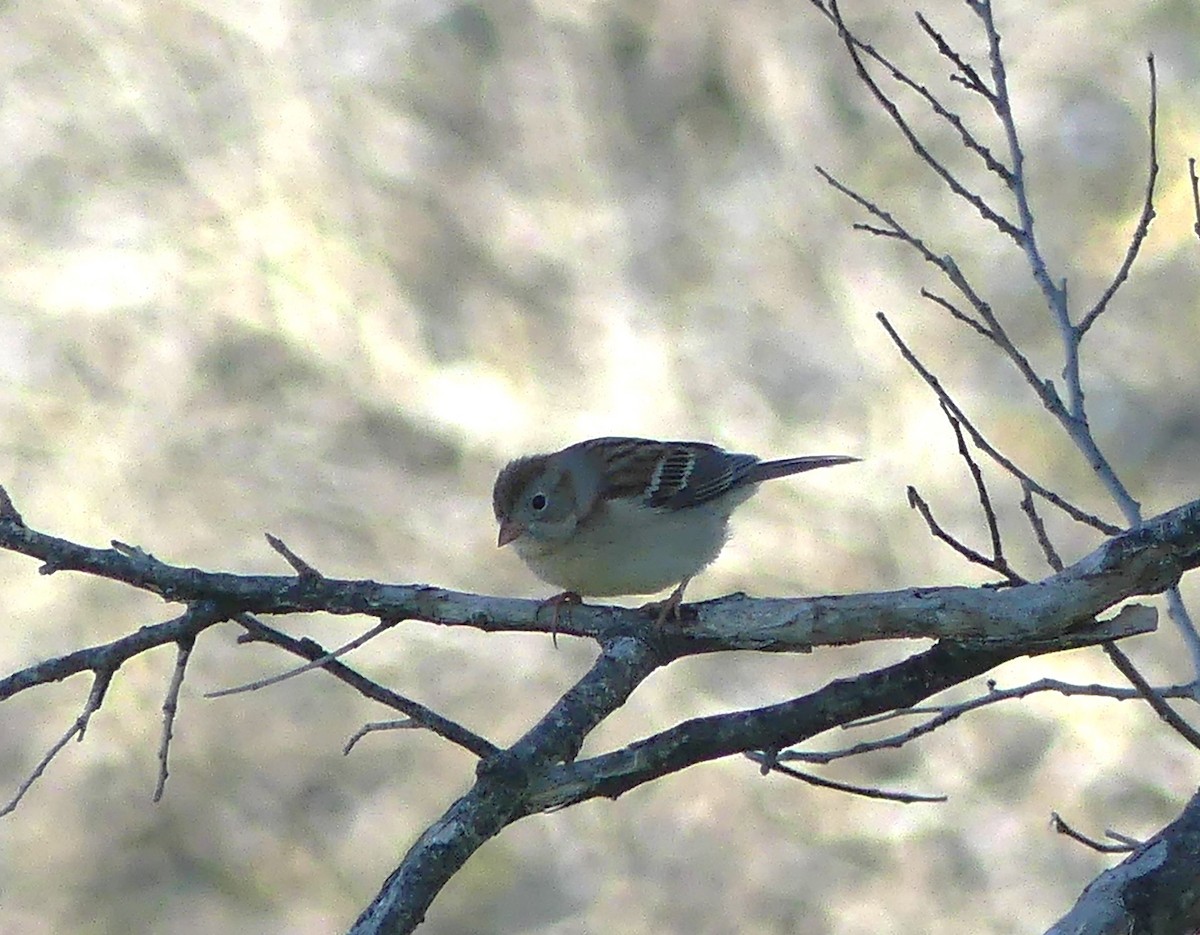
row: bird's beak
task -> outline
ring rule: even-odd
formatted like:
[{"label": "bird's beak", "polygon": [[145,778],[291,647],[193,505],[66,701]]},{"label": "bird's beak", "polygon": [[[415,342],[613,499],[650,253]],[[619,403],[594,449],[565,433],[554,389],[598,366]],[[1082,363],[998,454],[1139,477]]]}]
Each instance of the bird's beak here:
[{"label": "bird's beak", "polygon": [[502,547],[515,540],[525,532],[524,526],[507,518],[500,521],[500,525],[497,546]]}]

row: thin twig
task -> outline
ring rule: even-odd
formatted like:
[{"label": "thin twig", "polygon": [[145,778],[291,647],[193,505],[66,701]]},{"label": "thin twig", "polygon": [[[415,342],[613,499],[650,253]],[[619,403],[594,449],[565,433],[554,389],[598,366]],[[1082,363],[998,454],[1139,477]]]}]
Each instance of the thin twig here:
[{"label": "thin twig", "polygon": [[0,679],[0,701],[35,686],[62,680],[84,671],[116,670],[129,659],[157,646],[169,644],[194,636],[205,629],[226,619],[226,612],[215,602],[201,600],[189,605],[185,613],[169,621],[140,628],[134,632],[107,643],[86,647],[67,654],[38,662]]},{"label": "thin twig", "polygon": [[1113,643],[1104,643],[1103,649],[1115,666],[1130,682],[1163,720],[1193,746],[1200,750],[1200,733],[1183,719],[1166,701],[1160,692],[1153,688],[1138,671],[1129,658]]},{"label": "thin twig", "polygon": [[1011,570],[1004,561],[988,557],[969,547],[943,529],[933,516],[931,509],[914,487],[910,485],[907,489],[907,497],[909,505],[920,513],[933,536],[946,544],[971,563],[980,565],[1005,576],[1010,584],[1023,584],[1025,580]]},{"label": "thin twig", "polygon": [[[919,25],[926,34],[934,43],[939,53],[953,64],[960,74],[950,76],[952,81],[956,81],[969,90],[978,94],[990,103],[994,104],[995,94],[985,83],[975,68],[971,65],[951,46],[940,32],[934,28],[921,12],[917,11],[915,15]],[[1001,165],[999,169],[992,169],[1003,178],[1006,178],[1007,170]]]},{"label": "thin twig", "polygon": [[[484,759],[496,754],[501,749],[481,736],[425,706],[378,684],[337,660],[330,659],[320,664],[324,670],[353,688],[363,696],[392,708],[416,720],[426,729]],[[235,618],[256,640],[280,647],[310,661],[324,659],[330,655],[323,647],[311,640],[298,640],[264,624],[249,614],[241,614]]]},{"label": "thin twig", "polygon": [[885,790],[874,787],[866,787],[828,779],[773,762],[772,758],[756,751],[750,751],[743,754],[749,759],[761,765],[769,772],[776,772],[808,783],[812,785],[873,799],[881,799],[905,804],[920,803],[939,803],[947,801],[947,795],[929,795]]},{"label": "thin twig", "polygon": [[947,311],[955,319],[965,324],[990,341],[994,341],[994,335],[989,328],[961,310],[947,299],[923,287],[920,292],[921,296],[933,302]]},{"label": "thin twig", "polygon": [[1068,825],[1057,812],[1052,812],[1051,817],[1052,826],[1056,832],[1063,834],[1095,851],[1102,853],[1126,853],[1134,850],[1137,846],[1123,842],[1116,844],[1106,844],[1082,834]]},{"label": "thin twig", "polygon": [[[968,4],[980,19],[987,36],[994,89],[983,94],[1001,123],[1009,148],[1011,167],[1002,167],[988,152],[989,168],[1002,178],[1016,200],[1020,222],[1018,227],[1005,219],[999,229],[1015,240],[1028,257],[1036,279],[1059,320],[1069,324],[1065,283],[1060,290],[1054,285],[1038,247],[1023,174],[1024,159],[1008,95],[1005,67],[1000,51],[1000,39],[987,0]],[[897,238],[909,244],[942,272],[970,303],[987,327],[989,339],[1009,358],[1046,407],[1050,409],[1074,437],[1080,430],[1058,398],[1051,383],[1041,377],[1008,335],[988,303],[976,293],[951,256],[936,256],[920,239],[901,228],[889,214],[818,169],[831,184],[883,221]],[[911,141],[916,137],[903,121],[895,104],[888,98],[870,76],[856,50],[862,50],[891,71],[899,70],[850,32],[834,1],[827,7],[819,0],[812,1],[836,26],[862,82]],[[975,86],[984,87],[984,82],[926,21],[921,21],[923,28],[950,62],[974,76]],[[914,142],[914,151],[972,204],[984,203]],[[1084,439],[1075,438],[1090,462],[1107,469],[1106,482],[1112,487],[1111,471],[1094,446],[1087,446]],[[963,139],[970,149],[974,140]],[[994,217],[1001,217],[988,206]]]},{"label": "thin twig", "polygon": [[1110,536],[1118,534],[1121,529],[1075,506],[1037,482],[991,445],[945,390],[938,379],[921,362],[903,340],[884,314],[877,313],[877,317],[905,359],[956,417],[971,436],[973,443],[994,461],[1044,499],[1078,521],[1094,528]]},{"label": "thin twig", "polygon": [[1198,238],[1200,238],[1200,176],[1197,175],[1195,157],[1189,157],[1188,162],[1189,177],[1192,191],[1193,203],[1195,222],[1193,229]]},{"label": "thin twig", "polygon": [[[1004,176],[1018,208],[1019,227],[1001,228],[1019,243],[1064,337],[1067,360],[1065,376],[1068,386],[1068,403],[1063,402],[1051,381],[1040,376],[1023,353],[1014,344],[988,304],[975,291],[950,256],[936,256],[923,242],[900,226],[890,214],[819,169],[827,181],[886,224],[883,231],[915,248],[927,261],[936,266],[967,299],[989,330],[988,338],[1010,359],[1047,409],[1060,422],[1121,509],[1128,523],[1137,523],[1141,507],[1129,493],[1091,436],[1083,403],[1083,393],[1078,374],[1078,340],[1071,323],[1066,282],[1054,283],[1036,240],[1033,215],[1025,185],[1024,158],[1008,93],[1006,69],[1000,50],[1000,36],[993,19],[990,1],[978,0],[968,5],[980,19],[987,38],[995,93],[988,98],[1008,140],[1012,171]],[[858,52],[871,48],[850,35],[835,3],[831,3],[828,10],[815,0],[816,4],[836,25],[862,81],[897,125],[912,135],[896,107],[869,75]],[[920,158],[946,174],[965,193],[966,188],[915,144],[914,149]],[[964,195],[971,202],[971,192]]]},{"label": "thin twig", "polygon": [[184,637],[177,645],[176,663],[162,707],[163,718],[160,745],[158,753],[159,767],[157,781],[153,796],[153,802],[161,801],[168,775],[168,757],[178,705],[179,696],[184,679],[187,665],[195,641],[195,637]]},{"label": "thin twig", "polygon": [[116,669],[96,671],[88,698],[80,714],[71,726],[48,751],[18,788],[12,799],[0,809],[0,818],[13,812],[24,796],[43,773],[52,761],[71,739],[83,740],[91,717],[100,708]]},{"label": "thin twig", "polygon": [[1065,566],[1048,534],[1043,520],[1037,511],[1029,484],[1022,479],[1023,497],[1020,504],[1022,510],[1026,515],[1035,534],[1037,540],[1049,565],[1056,573],[1062,571]]},{"label": "thin twig", "polygon": [[1095,322],[1107,308],[1112,298],[1127,279],[1155,217],[1154,198],[1159,166],[1157,158],[1157,76],[1154,56],[1150,53],[1147,57],[1150,86],[1150,98],[1148,124],[1149,146],[1149,159],[1148,176],[1141,214],[1122,262],[1113,279],[1095,304],[1074,328],[1076,342],[1080,341]]},{"label": "thin twig", "polygon": [[311,565],[296,554],[280,539],[270,533],[264,533],[265,537],[272,549],[281,555],[296,572],[301,579],[312,580],[322,580],[324,576]]},{"label": "thin twig", "polygon": [[[857,222],[852,225],[853,230],[867,233],[884,238],[900,240],[907,242],[908,238],[907,232],[900,228],[894,229],[887,229],[863,222]],[[821,168],[817,167],[818,173],[824,173]]]},{"label": "thin twig", "polygon": [[940,407],[950,424],[955,436],[959,454],[966,463],[973,480],[990,535],[993,559],[997,568],[1007,575],[1012,583],[1024,583],[1025,579],[1012,570],[1004,556],[1002,540],[997,520],[981,469],[971,454],[964,437],[961,425],[944,402],[940,402]]},{"label": "thin twig", "polygon": [[[917,93],[934,112],[957,131],[965,148],[979,156],[988,170],[1008,183],[1010,170],[999,162],[992,154],[965,126],[959,116],[946,107],[925,87],[912,79],[873,47],[853,34],[843,19],[836,0],[829,0],[827,9],[816,3],[835,24],[860,79],[905,138],[913,152],[942,180],[953,193],[968,203],[984,218],[1006,235],[1019,241],[1021,232],[1013,223],[994,209],[978,194],[967,189],[952,172],[929,151],[896,104],[882,89],[871,75],[860,53],[864,54],[886,69],[892,78]],[[985,98],[992,98],[991,93],[984,93]]]},{"label": "thin twig", "polygon": [[1060,423],[1119,507],[1128,523],[1133,524],[1140,520],[1140,506],[1117,476],[1111,465],[1092,437],[1085,410],[1082,385],[1079,374],[1078,335],[1071,322],[1066,281],[1054,282],[1038,244],[1034,227],[1034,218],[1025,183],[1024,160],[1008,90],[1006,68],[1000,48],[1001,39],[994,20],[990,0],[976,0],[969,5],[982,22],[988,43],[994,85],[997,93],[995,111],[1008,140],[1013,174],[1011,189],[1017,206],[1024,238],[1021,243],[1032,273],[1059,327],[1066,357],[1064,376],[1067,385],[1068,401],[1064,403],[1049,379],[1031,383],[1046,407]]},{"label": "thin twig", "polygon": [[289,679],[314,669],[319,668],[363,645],[383,632],[395,626],[399,621],[393,619],[384,620],[359,636],[323,656],[311,660],[303,665],[278,674],[233,687],[208,692],[203,696],[210,699],[219,698],[246,692],[256,691]]},{"label": "thin twig", "polygon": [[[906,229],[892,214],[848,186],[818,165],[815,170],[829,185],[886,225],[885,231],[871,230],[898,239],[911,247],[928,263],[938,269],[969,303],[988,328],[987,336],[1008,358],[1046,406],[1051,409],[1056,401],[1050,384],[1041,377],[1028,359],[1014,343],[991,307],[974,288],[951,256],[937,254],[920,238]],[[857,230],[867,226],[855,224]]]},{"label": "thin twig", "polygon": [[412,718],[405,718],[392,720],[367,723],[352,735],[343,747],[343,754],[347,755],[359,741],[368,734],[377,731],[411,729],[424,729],[424,725]]},{"label": "thin twig", "polygon": [[[983,707],[1040,693],[1050,692],[1069,697],[1094,697],[1121,701],[1144,700],[1144,695],[1135,689],[1095,684],[1078,684],[1044,678],[1027,684],[1006,689],[990,687],[986,693],[953,705],[906,708],[842,726],[848,728],[877,723],[889,718],[931,713],[935,716],[907,730],[887,737],[861,742],[849,747],[826,751],[786,750],[777,755],[779,760],[826,764],[835,760],[885,749],[896,749],[947,724],[968,713]],[[1193,691],[1192,685],[1178,685],[1159,690],[1166,697],[1191,698]]]},{"label": "thin twig", "polygon": [[[1177,585],[1166,592],[1169,618],[1176,624],[1192,656],[1193,671],[1200,677],[1200,637]],[[1200,701],[1200,682],[1197,682],[1194,698]]]},{"label": "thin twig", "polygon": [[1000,47],[1001,43],[1000,35],[995,25],[989,0],[977,0],[968,6],[981,21],[988,44],[988,57],[992,74],[994,93],[991,103],[1008,143],[1011,173],[1007,181],[1015,200],[1019,218],[1019,233],[1015,239],[1026,255],[1035,279],[1052,308],[1065,310],[1065,296],[1056,288],[1037,245],[1033,215],[1025,186],[1024,155],[1018,133],[1008,90],[1006,68]]},{"label": "thin twig", "polygon": [[1127,846],[1131,849],[1135,849],[1143,845],[1146,842],[1111,829],[1105,829],[1105,836],[1119,843]]}]

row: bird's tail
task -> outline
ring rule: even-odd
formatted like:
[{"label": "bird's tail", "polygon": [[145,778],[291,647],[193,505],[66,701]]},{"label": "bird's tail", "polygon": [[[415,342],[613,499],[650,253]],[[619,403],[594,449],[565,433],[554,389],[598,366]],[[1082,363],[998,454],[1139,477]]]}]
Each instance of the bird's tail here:
[{"label": "bird's tail", "polygon": [[856,462],[862,460],[855,457],[839,455],[817,455],[758,462],[749,470],[748,479],[755,483],[815,469]]}]

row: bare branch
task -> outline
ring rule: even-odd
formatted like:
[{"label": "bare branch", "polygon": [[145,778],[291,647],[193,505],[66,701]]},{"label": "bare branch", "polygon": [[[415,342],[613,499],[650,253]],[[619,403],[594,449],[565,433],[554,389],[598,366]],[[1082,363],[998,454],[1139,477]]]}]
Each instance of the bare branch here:
[{"label": "bare branch", "polygon": [[1047,935],[1078,935],[1082,933],[1164,932],[1169,933],[1194,932],[1200,913],[1199,893],[1196,887],[1196,855],[1200,850],[1200,792],[1192,797],[1178,817],[1165,828],[1135,849],[1133,853],[1118,865],[1107,870],[1087,886],[1070,912],[1048,930]]},{"label": "bare branch", "polygon": [[[627,608],[580,605],[558,629],[608,640],[622,634],[638,634],[670,647],[673,653],[696,653],[748,648],[764,651],[805,651],[815,645],[842,645],[863,640],[914,636],[979,639],[1059,635],[1070,622],[1086,620],[1124,599],[1173,587],[1182,571],[1200,564],[1200,500],[1171,511],[1109,541],[1096,552],[1043,583],[992,592],[959,587],[817,597],[808,599],[751,599],[739,594],[689,606],[688,620],[655,628],[641,612]],[[296,576],[242,576],[171,566],[150,557],[130,557],[111,550],[90,549],[0,521],[0,543],[23,553],[59,560],[62,565],[128,583],[175,600],[195,601],[205,620],[146,628],[113,644],[124,657],[199,630],[243,607],[268,612],[324,611],[336,614],[362,613],[393,619],[420,619],[444,625],[467,625],[490,631],[548,632],[546,623],[537,619],[542,602],[472,595],[421,585],[406,586],[324,579],[299,587]],[[96,648],[43,663],[0,681],[0,699],[27,686],[95,667]]]},{"label": "bare branch", "polygon": [[0,485],[0,521],[11,523],[17,526],[25,526],[24,521],[12,501],[8,493],[4,487]]},{"label": "bare branch", "polygon": [[[798,744],[848,722],[902,708],[908,708],[946,688],[975,677],[1009,659],[1038,652],[1037,643],[958,643],[945,641],[889,667],[833,681],[809,695],[765,707],[689,720],[618,750],[548,771],[531,793],[524,813],[551,810],[596,797],[615,797],[642,784],[700,762],[749,751],[771,751]],[[1137,617],[1154,618],[1154,609],[1145,608],[1129,614],[1127,623]],[[1072,638],[1085,637],[1085,631],[1076,631]],[[1116,618],[1105,625],[1120,625]]]},{"label": "bare branch", "polygon": [[965,324],[989,341],[994,341],[994,335],[989,328],[964,312],[948,300],[941,296],[923,288],[919,294],[923,297],[928,299],[946,310],[955,319]]},{"label": "bare branch", "polygon": [[272,549],[281,555],[297,573],[298,577],[305,580],[318,580],[323,578],[320,572],[293,552],[282,540],[270,533],[264,533],[265,537]]},{"label": "bare branch", "polygon": [[691,720],[617,751],[574,762],[583,737],[626,698],[635,685],[671,658],[637,639],[621,638],[608,645],[589,673],[516,745],[479,765],[476,784],[421,836],[351,931],[356,935],[412,930],[436,893],[471,854],[506,825],[526,815],[552,810],[599,796],[610,797],[697,762],[754,750],[771,750],[802,741],[852,719],[908,705],[1032,649],[1037,644],[943,643],[885,669],[834,681],[810,695],[763,708]]},{"label": "bare branch", "polygon": [[862,58],[863,53],[885,68],[893,79],[915,91],[937,114],[958,132],[965,148],[979,156],[989,171],[1009,182],[1010,173],[966,127],[958,116],[942,105],[928,89],[913,80],[875,49],[855,36],[843,20],[836,0],[829,0],[827,8],[815,0],[814,4],[828,16],[836,26],[860,80],[900,131],[917,157],[934,172],[953,193],[965,201],[1002,233],[1020,242],[1021,232],[1014,224],[994,209],[978,194],[969,190],[948,168],[929,151],[891,97],[875,81]]},{"label": "bare branch", "polygon": [[989,47],[988,55],[994,92],[992,100],[993,108],[1008,143],[1010,172],[1008,179],[1009,187],[1015,199],[1019,220],[1019,234],[1013,237],[1026,255],[1034,278],[1052,309],[1061,317],[1067,314],[1065,293],[1056,288],[1037,244],[1033,215],[1025,186],[1024,159],[1008,90],[1006,68],[1000,48],[1001,39],[993,18],[990,0],[971,0],[968,5],[981,21]]},{"label": "bare branch", "polygon": [[905,359],[967,430],[976,446],[1030,489],[1074,519],[1112,536],[1121,530],[1115,526],[1075,506],[1037,482],[989,443],[941,385],[940,381],[924,366],[903,340],[884,314],[877,313],[877,317]]},{"label": "bare branch", "polygon": [[903,804],[922,803],[939,803],[947,801],[947,796],[909,793],[885,790],[873,787],[868,787],[836,781],[782,765],[758,751],[748,751],[743,755],[752,761],[761,764],[766,772],[776,772],[786,776],[800,780],[814,786],[830,789],[868,798],[892,801]]},{"label": "bare branch", "polygon": [[249,614],[241,614],[236,619],[256,640],[274,645],[310,661],[323,660],[320,667],[364,696],[401,712],[416,721],[424,728],[469,751],[481,759],[495,755],[499,749],[496,745],[427,707],[380,685],[340,662],[330,658],[330,653],[311,639],[298,640],[266,625]]},{"label": "bare branch", "polygon": [[400,719],[367,723],[352,735],[343,747],[343,755],[348,755],[356,744],[369,733],[383,731],[413,729],[424,729],[424,725],[413,718]]},{"label": "bare branch", "polygon": [[1112,829],[1105,829],[1105,836],[1121,844],[1126,846],[1132,850],[1142,846],[1145,842],[1142,840],[1123,834]]},{"label": "bare branch", "polygon": [[1200,177],[1198,177],[1196,169],[1196,159],[1190,156],[1188,160],[1189,177],[1191,186],[1193,202],[1194,216],[1196,220],[1193,229],[1199,239],[1200,237]]},{"label": "bare branch", "polygon": [[108,687],[116,670],[103,670],[96,672],[88,698],[80,714],[71,726],[48,751],[18,788],[12,799],[0,809],[0,817],[6,816],[14,811],[24,796],[45,771],[51,762],[71,739],[83,739],[91,717],[101,706]]},{"label": "bare branch", "polygon": [[[1012,170],[1005,178],[1017,203],[1020,225],[1004,231],[1014,237],[1025,253],[1032,270],[1063,335],[1066,358],[1065,376],[1069,399],[1065,404],[1050,381],[1038,375],[1026,356],[1014,344],[986,301],[976,292],[951,257],[935,255],[922,240],[903,228],[891,215],[818,168],[825,180],[883,222],[885,227],[871,229],[877,233],[885,233],[910,245],[928,262],[937,267],[970,303],[984,325],[959,312],[955,316],[986,336],[1008,357],[1045,406],[1060,422],[1121,509],[1128,522],[1135,523],[1140,517],[1140,506],[1129,493],[1093,439],[1088,426],[1078,368],[1078,332],[1071,324],[1066,283],[1055,285],[1037,243],[1032,212],[1025,187],[1024,158],[1008,93],[1006,70],[1000,51],[1000,37],[993,20],[990,3],[983,0],[969,5],[979,17],[987,37],[995,92],[989,99],[1008,140]],[[835,22],[862,81],[898,125],[911,134],[897,108],[871,78],[858,54],[865,45],[849,36],[835,2],[827,10],[816,0],[818,7]],[[929,162],[931,157],[917,149],[923,161]],[[1138,252],[1134,249],[1128,260],[1131,265]]]},{"label": "bare branch", "polygon": [[[1175,623],[1191,655],[1193,671],[1200,675],[1200,637],[1190,614],[1182,598],[1179,588],[1175,586],[1166,592],[1169,618]],[[1195,685],[1194,699],[1200,701],[1200,680]]]},{"label": "bare branch", "polygon": [[312,660],[302,665],[278,674],[233,687],[207,692],[204,697],[211,699],[230,696],[241,693],[255,691],[284,681],[314,669],[324,667],[326,663],[335,660],[368,642],[375,637],[397,625],[398,620],[384,620],[354,639],[346,643],[323,656]]},{"label": "bare branch", "polygon": [[[843,725],[843,730],[875,723],[891,718],[931,714],[935,715],[906,730],[890,735],[831,750],[814,751],[790,749],[779,753],[778,758],[781,762],[796,761],[823,765],[837,760],[887,749],[896,749],[951,723],[966,714],[987,706],[1044,692],[1051,692],[1070,697],[1085,697],[1104,698],[1123,701],[1144,699],[1143,695],[1134,689],[1094,684],[1082,685],[1046,678],[1006,690],[990,687],[985,694],[955,704],[904,709],[888,712],[877,718],[870,718]],[[1178,685],[1160,690],[1160,694],[1170,697],[1191,698],[1193,693],[1192,685]]]},{"label": "bare branch", "polygon": [[187,665],[194,643],[194,637],[181,639],[178,643],[176,663],[162,707],[163,717],[160,745],[158,755],[159,765],[158,778],[152,800],[156,802],[161,800],[168,776],[168,760],[170,743],[178,707],[178,701],[185,675]]},{"label": "bare branch", "polygon": [[1005,576],[1010,584],[1024,584],[1024,579],[1011,570],[1005,561],[987,557],[966,545],[943,529],[933,516],[930,507],[913,486],[907,486],[907,497],[910,507],[917,509],[925,521],[932,535],[949,546],[971,563],[980,565]]},{"label": "bare branch", "polygon": [[[1127,279],[1155,217],[1154,196],[1159,167],[1157,159],[1157,81],[1155,60],[1152,54],[1147,57],[1150,86],[1150,98],[1148,124],[1149,148],[1149,160],[1148,177],[1141,215],[1121,264],[1109,285],[1094,305],[1074,328],[1074,343],[1078,343],[1105,310],[1116,293]],[[1075,372],[1078,379],[1078,366],[1076,361]]]},{"label": "bare branch", "polygon": [[873,233],[891,237],[909,245],[928,263],[938,269],[969,303],[986,327],[980,327],[960,312],[956,315],[990,340],[1014,365],[1042,403],[1069,429],[1073,428],[1069,415],[1053,389],[1053,385],[1040,376],[1027,358],[1014,343],[990,306],[974,288],[959,268],[952,256],[935,254],[925,242],[907,229],[889,212],[843,183],[819,165],[815,170],[829,185],[886,225],[882,230],[857,223],[854,228],[869,230]]},{"label": "bare branch", "polygon": [[1126,843],[1112,844],[1105,844],[1087,836],[1069,826],[1056,811],[1051,813],[1051,824],[1055,831],[1065,835],[1099,853],[1127,853],[1135,849],[1135,846]]},{"label": "bare branch", "polygon": [[225,613],[213,602],[199,601],[178,617],[160,624],[143,627],[131,634],[108,643],[89,647],[31,665],[0,680],[0,701],[34,686],[59,681],[84,671],[115,671],[127,660],[155,647],[191,639],[207,628],[226,619]]},{"label": "bare branch", "polygon": [[426,909],[443,886],[481,845],[528,812],[527,799],[536,777],[558,763],[571,763],[585,737],[606,717],[623,704],[639,683],[672,658],[638,640],[623,636],[606,645],[592,667],[518,743],[478,764],[476,784],[421,835],[349,932],[353,935],[411,931],[424,917]]},{"label": "bare branch", "polygon": [[[959,73],[951,76],[956,81],[969,90],[979,95],[994,106],[995,100],[994,92],[988,87],[974,67],[965,61],[959,53],[951,47],[942,34],[934,28],[921,12],[917,11],[915,15],[919,25],[926,34],[934,43],[939,53],[953,64]],[[997,164],[998,168],[991,169],[1007,181],[1007,169]]]},{"label": "bare branch", "polygon": [[966,463],[973,480],[989,532],[992,549],[992,556],[996,566],[1013,583],[1023,583],[1024,579],[1010,568],[1003,554],[1003,545],[997,520],[981,469],[971,454],[964,437],[961,424],[943,401],[940,407],[950,424],[955,436],[959,454]]},{"label": "bare branch", "polygon": [[1130,659],[1114,644],[1106,643],[1103,648],[1115,666],[1135,687],[1160,717],[1164,721],[1193,746],[1200,750],[1200,733],[1183,719],[1145,679],[1137,670]]},{"label": "bare branch", "polygon": [[1031,488],[1027,481],[1022,480],[1023,497],[1021,503],[1021,508],[1027,517],[1049,565],[1056,572],[1062,571],[1064,567],[1063,563],[1049,536],[1043,521],[1033,501]]}]

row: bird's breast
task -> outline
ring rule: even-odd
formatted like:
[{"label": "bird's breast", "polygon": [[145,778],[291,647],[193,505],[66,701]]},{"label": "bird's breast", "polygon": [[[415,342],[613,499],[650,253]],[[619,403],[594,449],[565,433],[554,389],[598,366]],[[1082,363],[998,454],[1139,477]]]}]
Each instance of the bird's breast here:
[{"label": "bird's breast", "polygon": [[695,574],[716,558],[725,542],[728,529],[728,511],[703,505],[678,511],[650,509],[637,500],[612,500],[603,502],[576,528],[575,534],[566,540],[552,541],[523,536],[514,543],[521,558],[539,578],[555,586],[589,596],[657,593]]}]

